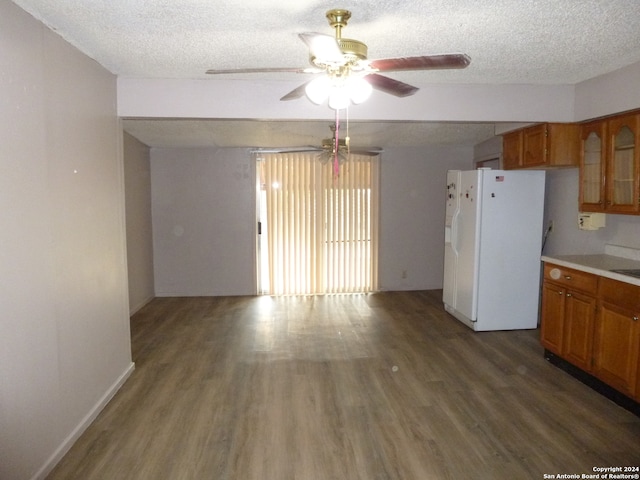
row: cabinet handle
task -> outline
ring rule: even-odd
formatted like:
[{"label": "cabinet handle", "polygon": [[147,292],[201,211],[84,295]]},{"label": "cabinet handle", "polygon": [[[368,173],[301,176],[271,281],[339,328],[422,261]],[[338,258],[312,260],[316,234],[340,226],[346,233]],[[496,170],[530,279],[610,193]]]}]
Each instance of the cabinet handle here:
[{"label": "cabinet handle", "polygon": [[567,293],[566,296],[567,297],[572,297],[572,294],[571,293]]},{"label": "cabinet handle", "polygon": [[634,316],[632,317],[633,321],[638,321],[639,319],[639,317],[638,316]]},{"label": "cabinet handle", "polygon": [[558,291],[557,294],[562,296],[563,294],[564,296],[564,291]]},{"label": "cabinet handle", "polygon": [[566,275],[563,277],[567,280],[571,280],[571,276],[570,275]]}]

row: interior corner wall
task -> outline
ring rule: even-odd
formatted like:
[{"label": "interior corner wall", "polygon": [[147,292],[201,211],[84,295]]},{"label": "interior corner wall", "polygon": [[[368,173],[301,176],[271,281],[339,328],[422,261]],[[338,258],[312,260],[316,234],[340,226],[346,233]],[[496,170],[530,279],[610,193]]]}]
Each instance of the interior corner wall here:
[{"label": "interior corner wall", "polygon": [[257,293],[255,261],[256,231],[256,196],[255,165],[248,148],[152,148],[151,153],[151,174],[154,272],[156,295],[160,297],[185,296],[214,296],[253,295]]},{"label": "interior corner wall", "polygon": [[125,240],[124,197],[121,134],[116,113],[116,78],[12,3],[4,0],[0,4],[0,178],[0,231],[3,237],[0,258],[0,477],[4,480],[43,479],[132,371],[128,309]]},{"label": "interior corner wall", "polygon": [[[548,236],[544,250],[545,254],[553,255],[574,254],[602,254],[606,243],[640,249],[640,216],[606,214],[606,227],[592,232],[578,229],[579,195],[579,168],[553,169],[547,171],[545,208],[545,227],[553,220],[553,230]],[[629,66],[580,83],[575,87],[576,105],[576,121],[582,121],[634,109],[640,108],[640,90],[637,85],[640,74],[640,62]]]},{"label": "interior corner wall", "polygon": [[379,290],[421,290],[442,288],[444,261],[444,237],[446,182],[446,172],[450,169],[467,170],[473,168],[473,147],[457,146],[435,146],[426,148],[385,148],[381,161],[381,188],[379,260]]},{"label": "interior corner wall", "polygon": [[575,121],[580,121],[640,108],[640,90],[638,86],[640,75],[640,61],[628,66],[582,82],[575,86]]},{"label": "interior corner wall", "polygon": [[606,227],[594,231],[580,230],[578,226],[578,217],[579,173],[577,168],[547,170],[545,209],[545,227],[553,220],[553,230],[548,236],[543,253],[550,255],[589,254],[599,254],[604,253],[604,245],[609,244],[619,245],[633,248],[640,249],[640,217],[633,215],[618,215],[606,214]]},{"label": "interior corner wall", "polygon": [[[256,294],[255,271],[255,164],[251,160],[247,149],[181,148],[177,149],[154,149],[151,153],[153,229],[156,296],[242,295]],[[413,290],[441,288],[444,252],[444,209],[447,169],[472,169],[473,161],[473,147],[440,146],[427,148],[386,148],[381,159],[381,188],[379,270],[379,282],[381,290]]]},{"label": "interior corner wall", "polygon": [[154,297],[153,248],[151,212],[151,183],[150,160],[150,148],[129,134],[124,133],[123,145],[124,157],[125,195],[126,218],[127,256],[129,299],[129,314],[132,315]]}]

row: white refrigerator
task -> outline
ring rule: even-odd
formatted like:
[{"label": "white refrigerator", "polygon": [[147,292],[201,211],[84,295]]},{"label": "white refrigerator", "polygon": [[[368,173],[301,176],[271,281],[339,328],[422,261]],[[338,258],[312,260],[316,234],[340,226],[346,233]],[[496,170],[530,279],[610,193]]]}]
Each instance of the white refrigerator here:
[{"label": "white refrigerator", "polygon": [[538,323],[541,248],[542,244],[545,172],[540,170],[502,170],[481,169],[469,171],[450,170],[447,174],[443,300],[446,311],[475,331],[529,329],[536,328]]}]

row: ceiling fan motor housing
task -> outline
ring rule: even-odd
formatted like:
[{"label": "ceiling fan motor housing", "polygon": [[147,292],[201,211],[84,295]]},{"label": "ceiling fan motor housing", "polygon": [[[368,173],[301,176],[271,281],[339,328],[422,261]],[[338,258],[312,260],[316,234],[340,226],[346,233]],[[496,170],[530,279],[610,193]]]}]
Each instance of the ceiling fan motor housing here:
[{"label": "ceiling fan motor housing", "polygon": [[363,60],[367,60],[368,48],[364,43],[357,40],[341,38],[337,40],[341,50],[345,56],[356,61]]},{"label": "ceiling fan motor housing", "polygon": [[[326,150],[330,150],[335,151],[336,142],[335,138],[326,138],[322,140],[322,148]],[[342,149],[346,149],[347,147],[347,143],[346,139],[342,138],[338,138],[338,148]]]},{"label": "ceiling fan motor housing", "polygon": [[345,63],[354,64],[359,61],[367,59],[368,51],[366,44],[357,40],[342,38],[342,28],[346,27],[348,21],[351,17],[351,12],[343,9],[333,9],[326,12],[326,16],[331,27],[335,29],[336,35],[336,40],[345,58]]}]

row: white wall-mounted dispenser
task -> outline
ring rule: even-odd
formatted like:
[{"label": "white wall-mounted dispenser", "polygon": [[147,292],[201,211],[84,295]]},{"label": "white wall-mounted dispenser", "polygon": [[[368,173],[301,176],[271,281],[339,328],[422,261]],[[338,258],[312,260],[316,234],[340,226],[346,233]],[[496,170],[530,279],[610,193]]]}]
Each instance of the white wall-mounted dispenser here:
[{"label": "white wall-mounted dispenser", "polygon": [[579,229],[584,230],[597,230],[606,226],[606,217],[604,213],[594,213],[578,212],[578,225]]}]

